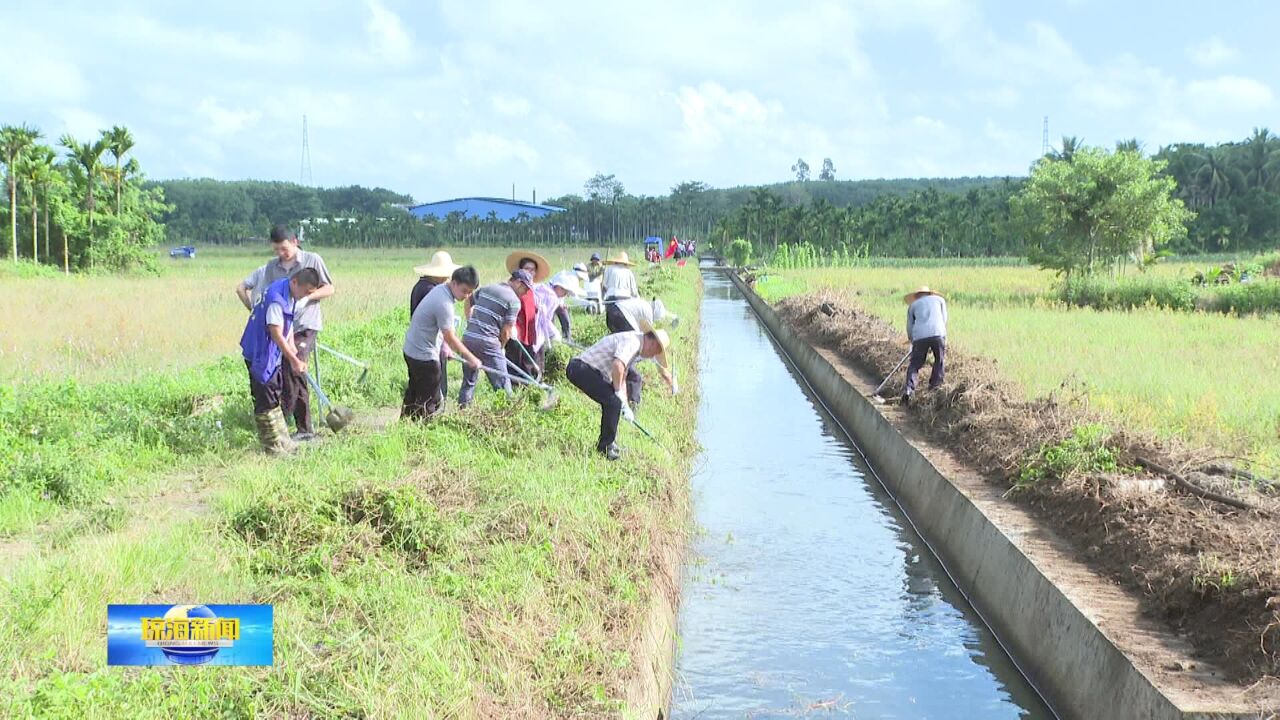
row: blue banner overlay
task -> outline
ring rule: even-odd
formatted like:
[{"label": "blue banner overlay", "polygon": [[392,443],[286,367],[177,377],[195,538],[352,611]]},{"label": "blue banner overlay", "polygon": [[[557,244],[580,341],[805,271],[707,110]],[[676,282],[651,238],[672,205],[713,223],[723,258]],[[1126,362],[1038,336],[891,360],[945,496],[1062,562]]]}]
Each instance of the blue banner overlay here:
[{"label": "blue banner overlay", "polygon": [[108,605],[107,665],[213,665],[256,666],[273,664],[273,607],[268,605],[121,605]]}]

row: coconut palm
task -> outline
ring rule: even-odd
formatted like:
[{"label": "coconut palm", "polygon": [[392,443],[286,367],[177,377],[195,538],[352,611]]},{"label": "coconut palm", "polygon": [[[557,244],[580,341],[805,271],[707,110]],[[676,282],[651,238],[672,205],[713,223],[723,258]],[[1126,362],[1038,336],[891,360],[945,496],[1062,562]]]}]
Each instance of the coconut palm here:
[{"label": "coconut palm", "polygon": [[1201,164],[1194,176],[1194,180],[1201,190],[1202,196],[1207,199],[1209,207],[1215,206],[1218,201],[1228,196],[1234,191],[1242,188],[1244,184],[1243,174],[1237,169],[1231,166],[1225,152],[1215,147],[1210,147],[1197,154]]},{"label": "coconut palm", "polygon": [[131,150],[135,143],[134,139],[128,129],[122,126],[114,126],[109,130],[103,131],[101,140],[106,143],[107,150],[113,155],[115,162],[115,171],[114,175],[116,200],[115,207],[115,214],[119,215],[121,211],[123,178],[121,171],[121,162],[124,155]]},{"label": "coconut palm", "polygon": [[0,126],[0,150],[6,169],[6,180],[10,203],[12,257],[15,264],[18,259],[17,234],[17,166],[26,150],[41,137],[40,131],[24,124],[17,126]]},{"label": "coconut palm", "polygon": [[[84,205],[88,213],[88,234],[87,247],[92,248],[95,200],[94,185],[101,169],[101,156],[107,149],[106,143],[102,138],[92,143],[81,143],[68,134],[60,137],[60,144],[67,149],[69,158],[84,170],[86,187]],[[90,252],[91,267],[93,262],[93,256]]]},{"label": "coconut palm", "polygon": [[1254,128],[1252,136],[1243,144],[1243,171],[1246,179],[1251,187],[1267,189],[1274,183],[1280,169],[1280,140],[1266,128]]}]

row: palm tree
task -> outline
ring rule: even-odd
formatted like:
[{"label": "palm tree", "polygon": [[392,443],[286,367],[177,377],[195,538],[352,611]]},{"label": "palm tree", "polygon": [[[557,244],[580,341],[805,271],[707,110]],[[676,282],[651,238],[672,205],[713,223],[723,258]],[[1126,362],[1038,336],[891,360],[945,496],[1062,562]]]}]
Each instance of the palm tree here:
[{"label": "palm tree", "polygon": [[1230,195],[1233,190],[1238,189],[1243,185],[1243,176],[1238,169],[1230,167],[1223,151],[1213,146],[1196,155],[1202,164],[1193,176],[1203,195],[1207,198],[1209,207],[1215,206],[1218,201]]},{"label": "palm tree", "polygon": [[[42,145],[34,145],[27,150],[18,166],[18,174],[27,188],[31,203],[32,237],[32,260],[38,262],[38,244],[39,190],[43,188],[47,189],[53,169],[52,165],[56,156],[52,148]],[[46,259],[48,255],[47,240],[46,235]]]},{"label": "palm tree", "polygon": [[1263,189],[1267,189],[1275,179],[1280,153],[1277,148],[1277,138],[1267,128],[1254,128],[1253,133],[1243,146],[1244,154],[1245,176],[1251,186]]},{"label": "palm tree", "polygon": [[1061,160],[1069,163],[1073,161],[1075,155],[1083,146],[1083,141],[1079,137],[1073,136],[1063,136],[1061,149],[1057,151],[1052,151],[1049,156],[1056,160]]},{"label": "palm tree", "polygon": [[[93,143],[81,143],[68,134],[60,137],[60,144],[68,150],[68,156],[85,171],[86,192],[84,206],[88,213],[88,232],[87,247],[91,250],[93,239],[93,227],[95,200],[94,193],[94,185],[101,168],[101,156],[108,149],[105,140],[101,139]],[[93,261],[93,254],[89,253],[91,268]]]},{"label": "palm tree", "polygon": [[17,126],[0,126],[0,153],[3,157],[6,168],[6,179],[10,202],[12,256],[14,263],[18,261],[17,232],[17,165],[25,152],[42,134],[37,130],[24,124]]},{"label": "palm tree", "polygon": [[1141,155],[1143,151],[1143,146],[1136,137],[1125,140],[1117,141],[1116,146],[1116,152],[1130,152]]},{"label": "palm tree", "polygon": [[121,211],[123,177],[121,173],[121,161],[123,156],[133,148],[135,142],[128,128],[121,126],[114,126],[109,130],[102,132],[101,140],[106,143],[107,149],[113,155],[115,162],[115,191],[116,196],[115,213],[118,217]]}]

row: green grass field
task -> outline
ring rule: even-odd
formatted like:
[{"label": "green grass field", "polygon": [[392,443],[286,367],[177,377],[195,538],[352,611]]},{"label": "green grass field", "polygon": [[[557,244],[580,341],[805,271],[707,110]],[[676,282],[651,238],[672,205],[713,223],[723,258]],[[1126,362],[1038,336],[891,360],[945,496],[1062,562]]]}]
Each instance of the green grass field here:
[{"label": "green grass field", "polygon": [[[756,287],[768,300],[820,289],[836,290],[866,309],[905,328],[904,292],[926,284],[948,296],[950,310],[949,345],[962,352],[994,358],[1010,379],[1019,382],[1030,397],[1051,392],[1066,383],[1086,390],[1091,406],[1111,414],[1127,427],[1152,429],[1163,436],[1181,438],[1194,445],[1208,445],[1280,468],[1280,386],[1269,380],[1280,373],[1280,329],[1275,319],[1141,309],[1125,312],[1104,312],[1070,308],[1045,298],[1054,276],[1033,267],[926,267],[800,269],[771,272]],[[1164,276],[1189,272],[1190,264],[1159,266],[1153,271]]]},{"label": "green grass field", "polygon": [[[561,380],[562,400],[552,412],[539,413],[537,393],[524,393],[513,403],[482,386],[475,408],[421,426],[393,421],[405,374],[400,352],[413,265],[424,253],[324,253],[340,290],[327,307],[327,340],[374,365],[369,380],[358,386],[355,369],[326,363],[326,384],[336,400],[355,406],[361,422],[290,460],[265,459],[256,449],[243,367],[224,344],[202,337],[179,351],[169,346],[171,336],[133,326],[171,316],[234,344],[244,315],[230,289],[258,258],[230,253],[179,266],[159,277],[100,280],[49,278],[6,281],[30,295],[64,290],[70,316],[107,300],[133,308],[112,311],[140,341],[117,345],[84,383],[61,380],[75,358],[58,355],[0,391],[0,656],[0,716],[77,718],[422,717],[567,717],[626,714],[625,686],[643,661],[634,644],[645,608],[663,589],[654,576],[660,554],[684,541],[693,425],[697,407],[696,356],[700,281],[693,266],[649,279],[648,287],[686,320],[674,335],[683,394],[670,399],[649,367],[650,390],[638,416],[667,450],[622,427],[623,460],[610,464],[591,453],[599,418],[597,406]],[[274,668],[163,672],[105,667],[105,606],[110,603],[274,603],[276,624]],[[485,280],[497,279],[502,251],[454,254],[477,263]],[[600,318],[575,314],[575,336],[588,340],[605,332]],[[142,301],[161,294],[172,302]]]}]

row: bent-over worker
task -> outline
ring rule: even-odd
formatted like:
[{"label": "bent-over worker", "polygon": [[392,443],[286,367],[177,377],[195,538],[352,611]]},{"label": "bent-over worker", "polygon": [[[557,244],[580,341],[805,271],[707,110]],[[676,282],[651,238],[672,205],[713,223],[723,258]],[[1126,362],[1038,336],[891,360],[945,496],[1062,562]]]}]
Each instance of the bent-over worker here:
[{"label": "bent-over worker", "polygon": [[479,284],[478,274],[472,266],[457,268],[445,283],[436,285],[418,305],[414,311],[405,337],[403,352],[408,372],[408,380],[402,404],[401,418],[425,420],[440,411],[443,399],[441,383],[445,360],[442,351],[442,341],[462,357],[471,371],[479,371],[481,362],[458,338],[454,329],[455,302],[468,299]]},{"label": "bent-over worker", "polygon": [[[618,332],[641,331],[657,327],[662,323],[669,320],[672,327],[678,325],[678,318],[668,313],[660,300],[656,298],[651,302],[641,297],[634,297],[616,301],[611,307],[621,319],[613,324],[623,328]],[[641,401],[644,382],[641,374],[633,367],[628,369],[627,378],[628,396],[632,408],[637,410]],[[660,373],[671,389],[673,395],[678,392],[676,381],[666,368],[660,367]]]},{"label": "bent-over worker", "polygon": [[629,368],[642,358],[655,358],[663,371],[667,367],[666,354],[671,339],[664,330],[655,329],[645,332],[625,332],[608,335],[571,360],[566,369],[566,375],[570,382],[601,406],[601,421],[596,450],[610,460],[616,460],[621,453],[616,443],[617,427],[620,416],[634,422],[634,413],[628,403],[625,379]]},{"label": "bent-over worker", "polygon": [[934,363],[929,380],[929,389],[935,389],[943,383],[945,372],[945,345],[947,314],[947,306],[943,296],[930,290],[926,285],[903,297],[908,306],[907,319],[907,334],[912,344],[908,366],[906,384],[901,404],[907,406],[916,387],[918,373],[925,363],[929,352],[933,354]]},{"label": "bent-over worker", "polygon": [[248,374],[258,436],[263,449],[270,454],[288,454],[297,448],[296,442],[290,438],[282,408],[283,376],[290,371],[303,378],[307,370],[306,362],[297,350],[292,335],[297,303],[320,287],[320,276],[314,268],[304,268],[289,278],[281,278],[267,285],[260,301],[254,306],[244,329],[240,343]]},{"label": "bent-over worker", "polygon": [[[492,388],[511,394],[511,385],[505,364],[506,357],[503,348],[512,335],[520,308],[520,297],[532,290],[534,278],[525,270],[515,270],[508,282],[489,285],[476,291],[467,301],[468,322],[463,337],[463,344],[487,367],[486,373]],[[478,377],[478,371],[465,366],[458,401],[460,407],[468,406],[473,398]]]}]

